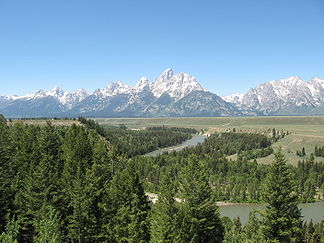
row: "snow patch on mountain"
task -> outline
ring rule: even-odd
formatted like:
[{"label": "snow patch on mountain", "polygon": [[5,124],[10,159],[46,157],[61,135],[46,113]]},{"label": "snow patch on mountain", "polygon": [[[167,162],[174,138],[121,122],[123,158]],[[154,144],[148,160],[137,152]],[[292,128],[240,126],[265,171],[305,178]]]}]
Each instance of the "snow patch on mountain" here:
[{"label": "snow patch on mountain", "polygon": [[228,96],[222,96],[221,98],[227,102],[236,104],[240,104],[242,101],[244,94],[238,93],[233,94]]},{"label": "snow patch on mountain", "polygon": [[305,83],[300,77],[292,76],[284,79],[275,80],[257,85],[255,88],[250,89],[247,93],[242,96],[233,95],[225,97],[222,97],[227,101],[233,103],[244,110],[252,110],[260,112],[266,115],[269,114],[275,114],[282,111],[289,112],[289,110],[295,110],[294,113],[299,114],[298,112],[304,112],[301,108],[308,110],[324,104],[324,80],[319,78],[314,78]]},{"label": "snow patch on mountain", "polygon": [[204,90],[194,77],[184,72],[178,73],[174,75],[172,69],[168,68],[157,78],[155,82],[151,83],[151,89],[155,97],[160,97],[164,93],[166,93],[176,100],[179,100],[187,95],[193,91],[204,91]]}]

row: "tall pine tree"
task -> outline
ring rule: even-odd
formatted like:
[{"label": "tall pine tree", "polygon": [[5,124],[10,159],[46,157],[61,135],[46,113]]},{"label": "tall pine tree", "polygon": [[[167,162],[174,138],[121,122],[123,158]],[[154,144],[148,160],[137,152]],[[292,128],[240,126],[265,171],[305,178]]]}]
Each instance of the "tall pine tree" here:
[{"label": "tall pine tree", "polygon": [[184,242],[222,242],[224,235],[224,229],[221,223],[218,206],[216,204],[216,199],[212,195],[212,190],[209,184],[207,174],[204,170],[197,157],[195,156],[189,156],[187,160],[187,165],[182,170],[180,181],[180,194],[183,201],[181,205],[182,220],[180,236]]},{"label": "tall pine tree", "polygon": [[179,207],[177,207],[175,199],[175,186],[171,179],[171,175],[166,175],[161,178],[160,192],[157,203],[154,205],[152,214],[151,227],[151,242],[157,243],[172,242],[179,242],[178,236],[180,231],[179,226]]},{"label": "tall pine tree", "polygon": [[88,137],[87,131],[84,127],[72,125],[67,132],[64,142],[63,147],[64,168],[63,169],[62,179],[64,188],[65,201],[67,205],[67,212],[64,212],[64,217],[68,219],[69,238],[73,241],[82,242],[91,238],[92,228],[95,221],[95,217],[93,214],[91,206],[94,199],[93,194],[92,185],[87,179],[86,174],[87,170],[91,168],[92,162],[92,147]]},{"label": "tall pine tree", "polygon": [[150,206],[146,195],[145,195],[143,187],[140,181],[139,176],[131,162],[130,161],[124,170],[117,173],[113,178],[108,188],[108,195],[101,204],[101,207],[105,213],[104,216],[103,231],[106,232],[106,237],[109,242],[148,242],[150,238],[148,214],[150,209]]},{"label": "tall pine tree", "polygon": [[6,226],[6,221],[5,217],[10,211],[13,207],[14,193],[11,188],[12,178],[14,174],[11,168],[10,149],[11,143],[9,127],[8,127],[6,119],[0,114],[0,210],[0,234],[4,229],[5,224]]},{"label": "tall pine tree", "polygon": [[262,223],[262,230],[265,237],[269,242],[280,242],[284,243],[293,242],[302,242],[300,235],[302,230],[302,226],[301,213],[297,206],[298,202],[298,197],[295,190],[292,174],[287,164],[283,154],[280,151],[275,154],[275,159],[272,164],[266,181],[264,197],[268,204],[262,214],[263,218]]}]

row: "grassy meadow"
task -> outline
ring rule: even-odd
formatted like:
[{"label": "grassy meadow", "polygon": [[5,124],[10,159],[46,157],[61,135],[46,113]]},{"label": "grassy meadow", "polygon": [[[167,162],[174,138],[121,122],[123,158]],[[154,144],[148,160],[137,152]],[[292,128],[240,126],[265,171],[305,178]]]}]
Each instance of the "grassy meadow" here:
[{"label": "grassy meadow", "polygon": [[19,122],[21,122],[26,125],[45,125],[47,121],[50,121],[53,125],[58,126],[70,126],[74,124],[80,125],[80,122],[76,120],[72,120],[58,119],[47,119],[49,120],[41,119],[40,120],[34,119],[28,119],[24,120],[16,120],[8,121],[9,125],[11,123],[13,124]]},{"label": "grassy meadow", "polygon": [[[295,164],[303,158],[297,156],[295,152],[305,146],[306,154],[305,158],[309,157],[310,153],[314,152],[315,145],[324,146],[324,116],[279,116],[275,117],[192,117],[170,118],[97,118],[95,119],[99,124],[117,126],[121,124],[125,125],[130,129],[143,129],[146,127],[155,126],[182,127],[187,127],[194,128],[198,130],[202,129],[209,134],[216,132],[229,130],[234,128],[238,131],[256,132],[268,132],[272,129],[289,131],[289,135],[275,143],[273,147],[277,148],[281,147],[289,163]],[[267,157],[258,159],[258,163],[271,163],[273,157],[272,155]],[[316,161],[324,161],[324,158],[316,158]]]}]

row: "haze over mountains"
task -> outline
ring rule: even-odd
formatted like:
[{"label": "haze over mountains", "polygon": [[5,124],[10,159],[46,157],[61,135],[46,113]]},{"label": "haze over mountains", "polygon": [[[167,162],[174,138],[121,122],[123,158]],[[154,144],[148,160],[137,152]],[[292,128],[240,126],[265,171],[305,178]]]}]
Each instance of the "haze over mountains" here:
[{"label": "haze over mountains", "polygon": [[8,117],[69,117],[74,116],[103,117],[150,117],[173,116],[229,116],[252,115],[307,115],[324,114],[324,79],[314,78],[306,82],[297,77],[291,77],[261,84],[244,94],[236,94],[222,98],[204,89],[194,77],[184,72],[174,74],[172,69],[168,68],[153,83],[143,76],[134,87],[118,82],[109,83],[108,87],[91,92],[81,89],[74,92],[65,92],[56,86],[50,91],[41,91],[23,96],[0,96],[0,112]]}]

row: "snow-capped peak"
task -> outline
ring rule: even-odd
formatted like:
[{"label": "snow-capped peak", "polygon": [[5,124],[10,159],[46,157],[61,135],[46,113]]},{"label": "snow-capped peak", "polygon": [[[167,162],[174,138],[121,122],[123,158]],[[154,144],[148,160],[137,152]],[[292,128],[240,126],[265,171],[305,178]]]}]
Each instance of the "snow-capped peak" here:
[{"label": "snow-capped peak", "polygon": [[47,96],[51,96],[56,97],[58,98],[61,97],[65,95],[65,92],[56,85],[57,86],[55,86],[49,91],[45,92],[46,97]]},{"label": "snow-capped peak", "polygon": [[135,92],[139,92],[146,88],[149,88],[149,83],[150,85],[148,78],[146,77],[142,77],[135,86],[134,89]]},{"label": "snow-capped peak", "polygon": [[296,76],[292,76],[290,77],[289,77],[285,79],[274,80],[270,82],[274,87],[279,86],[290,86],[290,87],[294,85],[300,85],[304,84],[304,82],[300,77]]},{"label": "snow-capped peak", "polygon": [[236,104],[240,104],[243,98],[244,94],[238,93],[236,93],[231,95],[220,97],[227,102]]},{"label": "snow-capped peak", "polygon": [[126,84],[123,83],[119,81],[115,82],[111,82],[108,86],[108,87],[98,91],[105,96],[112,96],[120,94],[126,94],[131,92],[131,87]]},{"label": "snow-capped peak", "polygon": [[158,83],[162,83],[166,81],[166,80],[170,80],[172,78],[173,74],[173,70],[171,68],[167,68],[156,80],[155,82]]},{"label": "snow-capped peak", "polygon": [[314,83],[319,84],[324,88],[324,79],[318,78],[319,77],[315,77],[311,78],[308,82],[309,83],[316,84]]},{"label": "snow-capped peak", "polygon": [[195,78],[187,73],[183,72],[175,74],[173,74],[173,69],[169,68],[163,72],[156,80],[156,81],[151,84],[151,89],[154,95],[154,96],[159,97],[164,93],[166,93],[176,100],[178,100],[182,98],[191,92],[195,90],[201,91],[204,90],[201,85],[197,82]]}]

